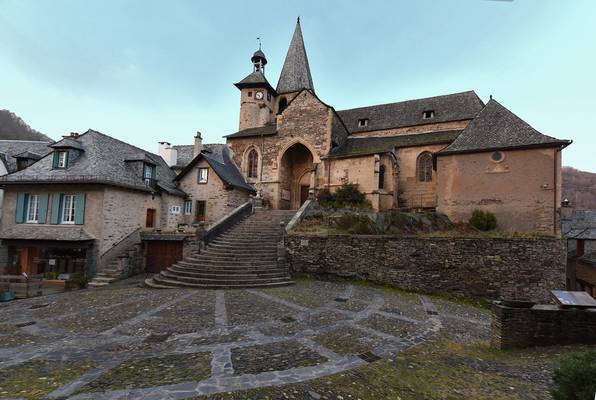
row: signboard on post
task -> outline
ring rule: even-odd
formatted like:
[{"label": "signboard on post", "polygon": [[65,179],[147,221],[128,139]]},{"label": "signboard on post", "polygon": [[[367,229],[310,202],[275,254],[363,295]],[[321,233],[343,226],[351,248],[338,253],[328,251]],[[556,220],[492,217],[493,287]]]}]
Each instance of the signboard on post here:
[{"label": "signboard on post", "polygon": [[551,297],[560,307],[565,308],[596,308],[596,300],[590,296],[587,292],[579,291],[567,291],[551,290]]}]

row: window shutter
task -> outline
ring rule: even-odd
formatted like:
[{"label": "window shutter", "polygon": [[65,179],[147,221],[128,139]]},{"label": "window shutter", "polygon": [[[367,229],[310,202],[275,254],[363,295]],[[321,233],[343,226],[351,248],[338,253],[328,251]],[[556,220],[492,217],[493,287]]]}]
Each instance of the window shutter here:
[{"label": "window shutter", "polygon": [[68,151],[65,152],[65,157],[64,168],[68,168],[69,160],[69,156],[70,152]]},{"label": "window shutter", "polygon": [[16,223],[24,223],[25,219],[26,198],[26,194],[24,193],[17,193],[17,202],[16,206],[15,215]]},{"label": "window shutter", "polygon": [[151,169],[151,178],[154,180],[156,180],[156,172],[157,168],[156,166],[152,166]]},{"label": "window shutter", "polygon": [[50,223],[53,224],[59,224],[60,219],[61,203],[62,195],[58,193],[54,193],[52,196],[52,205]]},{"label": "window shutter", "polygon": [[44,224],[46,223],[48,207],[48,199],[49,195],[47,193],[43,193],[39,195],[39,210],[38,223],[40,224]]},{"label": "window shutter", "polygon": [[75,224],[80,225],[84,224],[85,202],[85,193],[77,193],[75,197]]},{"label": "window shutter", "polygon": [[58,167],[59,153],[56,151],[54,151],[53,156],[53,161],[52,166],[53,168],[57,168]]}]

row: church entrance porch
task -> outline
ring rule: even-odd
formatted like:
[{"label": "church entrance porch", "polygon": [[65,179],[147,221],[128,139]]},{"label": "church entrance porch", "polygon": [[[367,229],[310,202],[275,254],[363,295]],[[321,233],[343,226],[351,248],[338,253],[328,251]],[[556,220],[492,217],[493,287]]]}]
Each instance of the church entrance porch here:
[{"label": "church entrance porch", "polygon": [[312,180],[313,156],[310,150],[304,145],[300,143],[295,143],[286,150],[283,155],[280,163],[279,182],[280,192],[278,209],[298,209],[308,198],[310,189],[312,188]]}]

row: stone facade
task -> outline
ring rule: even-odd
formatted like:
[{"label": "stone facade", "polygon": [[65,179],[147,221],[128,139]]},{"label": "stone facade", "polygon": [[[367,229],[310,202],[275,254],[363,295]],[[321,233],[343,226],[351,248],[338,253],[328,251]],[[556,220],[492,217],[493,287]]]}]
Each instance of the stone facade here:
[{"label": "stone facade", "polygon": [[289,265],[296,272],[325,273],[354,277],[408,289],[449,292],[492,299],[505,298],[539,301],[547,299],[549,290],[565,288],[565,267],[566,257],[565,242],[558,239],[407,238],[390,236],[346,235],[298,235],[290,234],[285,239]]},{"label": "stone facade", "polygon": [[531,231],[560,234],[560,219],[559,212],[561,201],[561,153],[556,149],[546,149],[534,149],[503,151],[504,159],[500,162],[492,162],[490,152],[448,155],[437,158],[437,168],[440,173],[438,177],[438,201],[437,210],[448,215],[454,221],[468,221],[474,209],[488,210],[496,215],[499,227],[508,230]]},{"label": "stone facade", "polygon": [[[246,191],[230,187],[223,182],[222,180],[209,165],[210,164],[204,159],[197,163],[193,170],[187,173],[180,181],[180,189],[184,191],[188,196],[187,200],[192,201],[192,210],[190,215],[183,215],[183,222],[189,225],[197,222],[196,217],[196,213],[197,201],[205,201],[206,203],[204,222],[208,225],[216,222],[234,210],[235,208],[248,201],[250,194]],[[197,183],[198,168],[208,168],[208,178],[207,183]]]},{"label": "stone facade", "polygon": [[493,318],[491,328],[491,346],[501,349],[521,348],[535,346],[554,345],[577,344],[581,343],[588,344],[596,344],[596,310],[568,309],[562,309],[554,305],[540,305],[529,308],[516,308],[495,304],[492,308]]}]

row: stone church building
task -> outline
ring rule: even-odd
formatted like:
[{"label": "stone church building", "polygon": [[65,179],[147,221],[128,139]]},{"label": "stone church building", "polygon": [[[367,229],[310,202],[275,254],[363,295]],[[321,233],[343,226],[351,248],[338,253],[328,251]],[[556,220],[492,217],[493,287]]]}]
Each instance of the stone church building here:
[{"label": "stone church building", "polygon": [[265,70],[268,60],[260,49],[252,55],[253,72],[234,85],[240,90],[240,112],[239,131],[226,136],[226,143],[248,183],[252,184],[268,205],[275,209],[297,209],[310,196],[315,196],[320,189],[333,190],[345,183],[355,183],[366,195],[375,210],[402,209],[436,210],[445,213],[454,221],[468,220],[474,208],[495,212],[501,228],[519,231],[559,232],[561,189],[561,150],[572,142],[543,135],[492,98],[485,104],[474,91],[338,111],[320,99],[315,90],[300,25],[298,20],[276,88],[267,81]]}]

